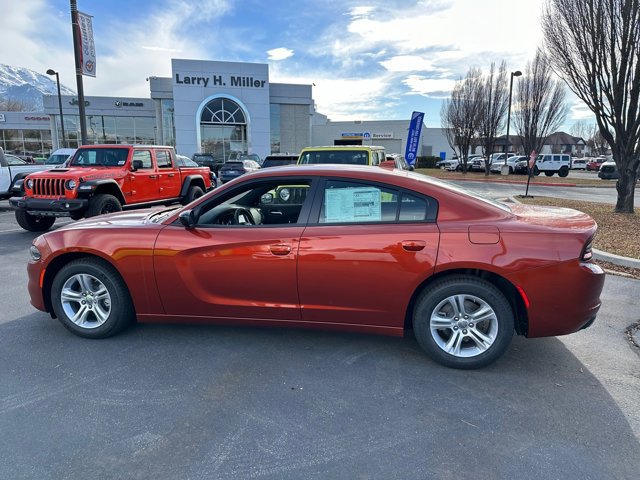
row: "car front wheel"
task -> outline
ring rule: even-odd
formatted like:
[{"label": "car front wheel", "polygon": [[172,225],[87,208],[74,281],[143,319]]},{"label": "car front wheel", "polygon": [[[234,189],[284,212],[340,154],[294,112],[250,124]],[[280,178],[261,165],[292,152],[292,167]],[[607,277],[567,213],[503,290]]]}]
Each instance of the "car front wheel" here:
[{"label": "car front wheel", "polygon": [[134,308],[126,285],[114,267],[99,259],[79,259],[66,264],[56,275],[51,286],[51,299],[54,312],[62,324],[69,330],[79,336],[89,338],[104,338],[114,335],[134,321],[135,317]]},{"label": "car front wheel", "polygon": [[514,332],[514,316],[511,306],[503,294],[492,284],[479,278],[466,276],[454,276],[437,281],[420,294],[413,313],[413,326],[416,339],[425,352],[435,361],[448,367],[463,369],[481,368],[497,360],[509,346]]}]

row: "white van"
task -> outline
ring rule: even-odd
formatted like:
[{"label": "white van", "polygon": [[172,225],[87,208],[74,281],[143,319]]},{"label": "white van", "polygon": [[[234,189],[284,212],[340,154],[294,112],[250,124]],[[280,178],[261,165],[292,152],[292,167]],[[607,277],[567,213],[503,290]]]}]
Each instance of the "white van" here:
[{"label": "white van", "polygon": [[566,177],[569,173],[571,162],[571,157],[567,154],[543,154],[537,156],[533,174],[538,175],[542,172],[547,176],[552,176],[556,173],[561,177]]},{"label": "white van", "polygon": [[60,148],[55,151],[49,156],[45,162],[46,165],[57,165],[62,166],[76,151],[76,149],[70,148]]}]

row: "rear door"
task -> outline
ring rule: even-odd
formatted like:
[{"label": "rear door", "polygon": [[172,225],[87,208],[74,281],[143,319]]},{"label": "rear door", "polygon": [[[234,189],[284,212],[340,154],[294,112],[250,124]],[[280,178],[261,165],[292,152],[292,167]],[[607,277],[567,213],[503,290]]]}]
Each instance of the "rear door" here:
[{"label": "rear door", "polygon": [[181,176],[179,171],[174,163],[174,159],[169,149],[157,149],[153,151],[155,152],[158,176],[158,192],[159,198],[166,199],[175,198],[179,197],[181,186]]},{"label": "rear door", "polygon": [[134,162],[141,167],[129,173],[130,191],[127,199],[127,203],[140,203],[149,202],[158,199],[159,184],[158,175],[155,164],[153,160],[151,149],[135,149],[133,152],[131,165],[133,166]]},{"label": "rear door", "polygon": [[435,222],[437,207],[435,200],[393,187],[359,181],[350,182],[328,179],[318,192],[309,223],[301,238],[298,271],[298,285],[303,321],[351,324],[371,324],[376,326],[402,328],[410,297],[420,283],[434,271],[439,242],[439,230]]}]

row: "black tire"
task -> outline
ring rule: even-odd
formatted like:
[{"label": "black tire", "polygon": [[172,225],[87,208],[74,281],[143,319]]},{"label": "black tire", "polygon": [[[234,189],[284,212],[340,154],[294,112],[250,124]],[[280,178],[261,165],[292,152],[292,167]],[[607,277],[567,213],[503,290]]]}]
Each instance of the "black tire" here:
[{"label": "black tire", "polygon": [[[445,366],[460,369],[472,369],[484,367],[497,360],[505,351],[509,345],[514,333],[514,316],[511,306],[503,294],[492,284],[482,279],[463,275],[456,275],[437,281],[421,293],[413,311],[413,327],[416,338],[423,350],[435,361]],[[456,299],[462,299],[468,316],[455,320],[452,307],[449,310],[452,318],[442,316],[442,322],[451,324],[440,329],[431,330],[432,317],[436,315],[436,310],[442,313],[454,304]],[[488,306],[492,311],[492,315],[479,321],[477,326],[473,324],[473,312]],[[456,343],[460,350],[458,354],[446,352],[448,342]],[[490,344],[481,348],[479,341],[481,335],[490,340]],[[454,298],[453,304],[448,302]]]},{"label": "black tire", "polygon": [[533,171],[534,176],[538,176],[540,173],[540,171],[538,167],[536,166],[534,166]]},{"label": "black tire", "polygon": [[461,172],[463,169],[464,168],[460,165],[457,165],[455,169],[456,172]]},{"label": "black tire", "polygon": [[[54,312],[59,320],[68,330],[77,335],[86,338],[105,338],[116,334],[135,321],[135,313],[132,301],[126,285],[116,269],[109,264],[101,260],[93,258],[85,258],[73,261],[64,266],[56,275],[51,286],[51,299]],[[87,296],[81,297],[83,290],[92,292],[101,283],[108,293],[108,307],[104,299],[98,300],[98,296]],[[66,283],[66,291],[78,292],[78,298],[70,300],[68,295],[63,306],[62,293]],[[74,312],[76,306],[75,313],[81,313],[81,318],[85,318],[85,326],[79,325],[72,320],[69,315]],[[86,279],[86,284],[90,288],[84,289],[78,280],[81,275]],[[82,315],[81,308],[87,315]],[[103,314],[108,308],[108,315]],[[102,320],[100,316],[107,317]],[[81,301],[87,302],[81,305]]]},{"label": "black tire", "polygon": [[562,166],[558,172],[559,177],[561,177],[563,178],[568,176],[569,172],[569,171],[568,167],[564,166]]},{"label": "black tire", "polygon": [[510,175],[514,173],[514,169],[510,166],[509,169],[509,173]]},{"label": "black tire", "polygon": [[47,231],[55,222],[55,217],[32,215],[23,210],[15,210],[15,216],[17,223],[24,229],[33,232],[40,232]]},{"label": "black tire", "polygon": [[186,205],[190,203],[204,194],[204,192],[201,187],[195,185],[191,185],[193,186],[190,186],[186,196],[184,197],[182,201],[182,205]]},{"label": "black tire", "polygon": [[84,215],[82,213],[74,212],[70,214],[70,218],[73,220],[78,220],[82,219]]},{"label": "black tire", "polygon": [[122,206],[119,200],[115,196],[108,194],[97,194],[89,200],[89,204],[85,214],[86,217],[94,217],[100,215],[122,211]]},{"label": "black tire", "polygon": [[555,172],[551,171],[545,171],[545,176],[550,177],[552,177],[553,176]]}]

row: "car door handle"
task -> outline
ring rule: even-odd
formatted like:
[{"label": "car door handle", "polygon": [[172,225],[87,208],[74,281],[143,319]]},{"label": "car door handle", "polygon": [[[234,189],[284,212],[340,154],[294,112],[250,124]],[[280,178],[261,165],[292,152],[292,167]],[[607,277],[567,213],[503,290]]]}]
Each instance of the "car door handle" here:
[{"label": "car door handle", "polygon": [[152,179],[157,179],[157,175],[150,175],[149,178]]},{"label": "car door handle", "polygon": [[173,177],[176,175],[172,173],[170,173],[169,175],[168,173],[168,177]]},{"label": "car door handle", "polygon": [[407,241],[402,241],[402,247],[404,250],[413,252],[420,251],[424,249],[426,245],[426,242],[422,241],[410,240],[405,240]]},{"label": "car door handle", "polygon": [[287,244],[275,244],[270,246],[270,251],[275,255],[286,255],[290,253],[291,251],[291,246]]}]

